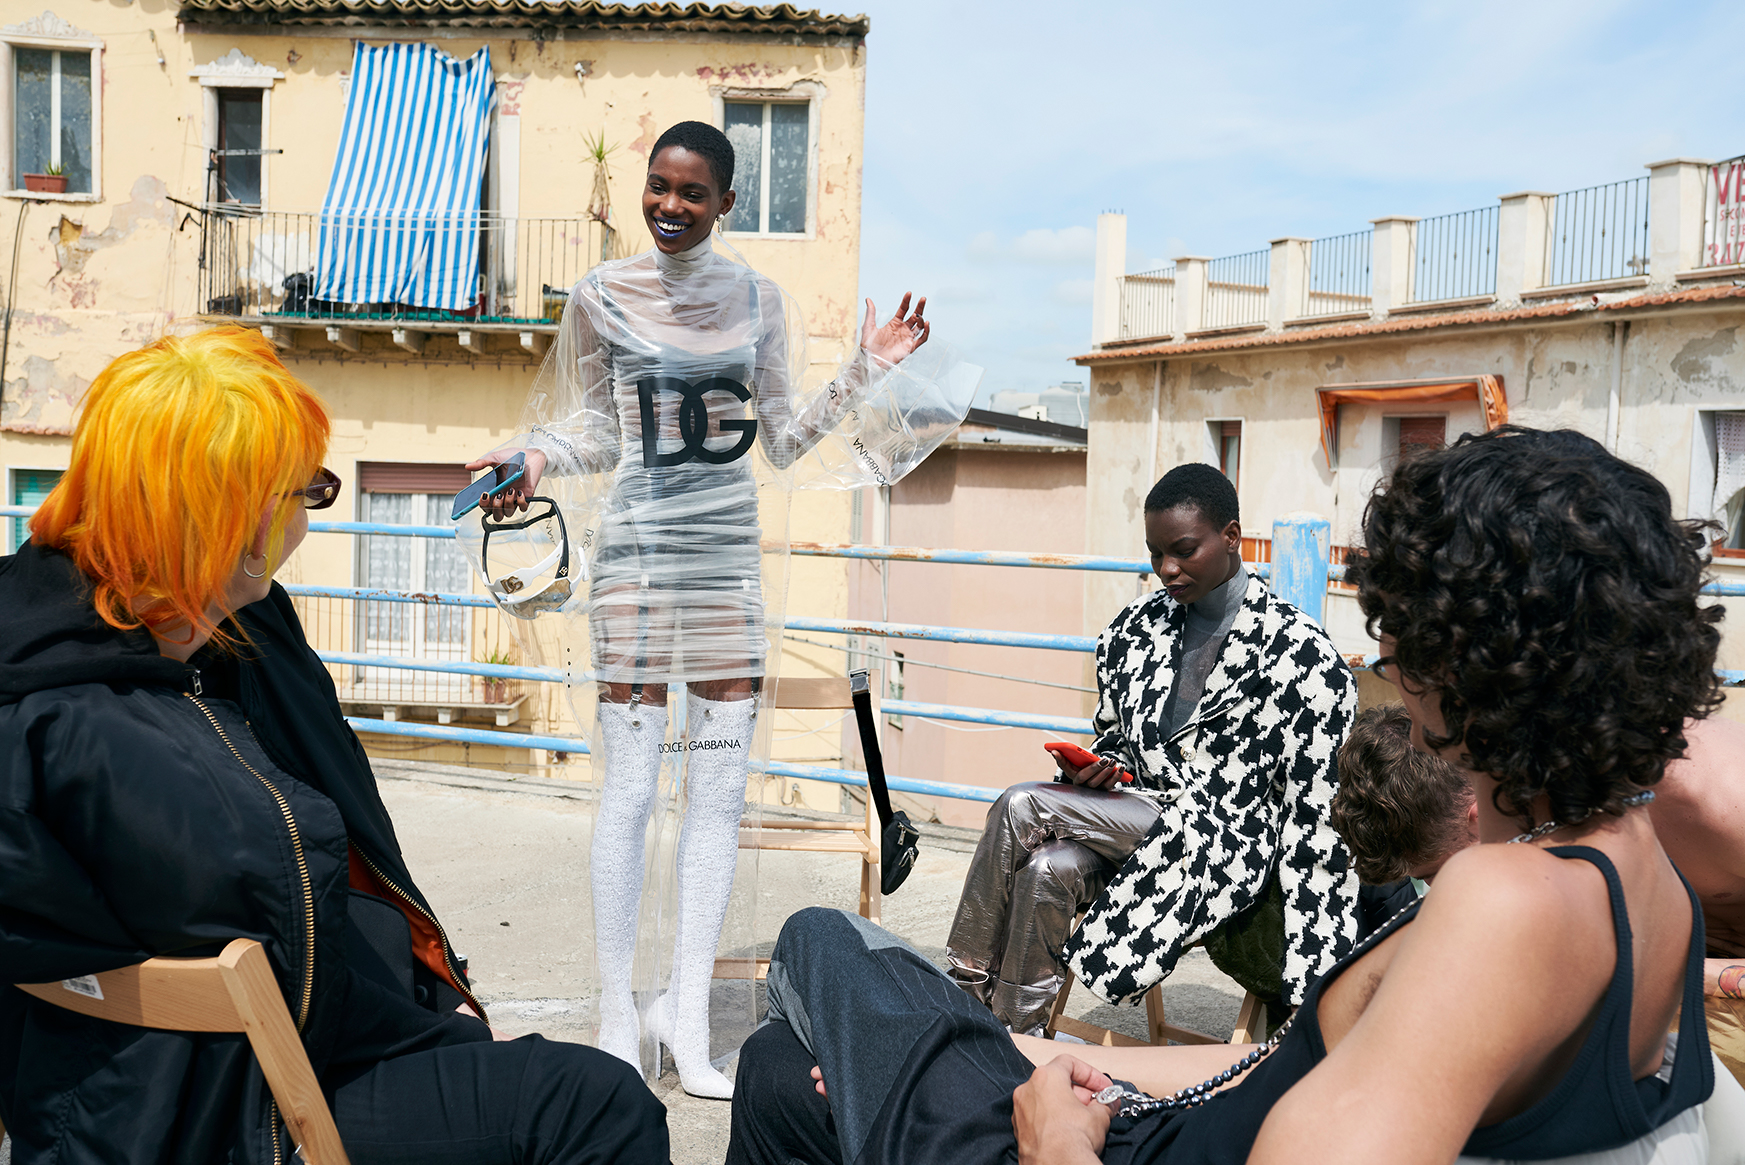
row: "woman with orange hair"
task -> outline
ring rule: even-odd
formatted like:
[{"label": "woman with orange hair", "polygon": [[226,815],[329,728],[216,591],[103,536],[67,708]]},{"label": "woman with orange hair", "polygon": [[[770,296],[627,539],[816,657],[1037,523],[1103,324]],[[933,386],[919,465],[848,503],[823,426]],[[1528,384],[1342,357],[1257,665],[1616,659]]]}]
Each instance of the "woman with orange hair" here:
[{"label": "woman with orange hair", "polygon": [[[307,644],[287,593],[271,579],[308,532],[307,510],[333,504],[341,482],[321,465],[330,432],[326,409],[253,331],[222,329],[164,340],[118,358],[90,386],[75,433],[69,470],[30,522],[31,540],[0,566],[0,985],[72,978],[164,955],[212,955],[237,936],[262,942],[352,1161],[667,1162],[664,1111],[631,1068],[595,1049],[531,1037],[496,1043],[435,913],[411,879],[361,746],[342,718],[331,679]],[[75,1015],[0,986],[0,1110],[18,1165],[37,1160],[284,1162],[294,1148],[243,1036],[146,1031]]]}]

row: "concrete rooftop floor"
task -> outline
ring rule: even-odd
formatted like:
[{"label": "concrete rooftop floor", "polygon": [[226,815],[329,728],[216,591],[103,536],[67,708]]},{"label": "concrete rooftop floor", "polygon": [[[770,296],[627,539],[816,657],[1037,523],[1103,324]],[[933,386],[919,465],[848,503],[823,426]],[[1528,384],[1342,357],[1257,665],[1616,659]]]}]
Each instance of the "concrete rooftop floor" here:
[{"label": "concrete rooftop floor", "polygon": [[[407,761],[377,760],[376,771],[411,871],[448,929],[455,948],[467,955],[477,993],[500,1031],[512,1036],[536,1032],[555,1039],[582,1040],[585,1034],[579,958],[590,945],[582,908],[590,808],[576,783]],[[924,825],[921,858],[907,883],[884,903],[882,924],[939,962],[975,839],[975,831]],[[859,873],[852,858],[830,854],[767,852],[760,857],[756,930],[766,952],[789,913],[812,904],[856,909]],[[1189,953],[1162,990],[1166,1012],[1174,1023],[1228,1039],[1243,993],[1197,949]],[[729,1135],[729,1103],[688,1097],[680,1088],[669,1063],[652,1088],[667,1106],[674,1165],[716,1165],[724,1159]],[[1143,1009],[1111,1007],[1081,989],[1071,995],[1067,1014],[1138,1037],[1145,1033]],[[10,1142],[0,1144],[0,1165],[10,1162]]]},{"label": "concrete rooftop floor", "polygon": [[[399,761],[376,761],[381,790],[396,826],[409,866],[469,963],[476,989],[497,1027],[510,1036],[538,1032],[555,1039],[582,1039],[586,1005],[579,996],[578,954],[588,946],[582,887],[586,872],[588,806],[572,783],[509,777],[500,773]],[[882,924],[939,962],[976,836],[974,831],[924,825],[921,858],[905,886],[884,901]],[[814,903],[854,910],[858,900],[858,870],[852,857],[831,854],[767,852],[760,856],[756,930],[766,952],[789,913]],[[1165,1009],[1172,1022],[1227,1039],[1243,993],[1196,948],[1163,987]],[[669,1062],[653,1088],[667,1106],[674,1165],[716,1165],[726,1157],[729,1103],[689,1097],[680,1089]],[[1071,995],[1067,1014],[1141,1038],[1145,1032],[1143,1008],[1112,1008],[1080,988]]]}]

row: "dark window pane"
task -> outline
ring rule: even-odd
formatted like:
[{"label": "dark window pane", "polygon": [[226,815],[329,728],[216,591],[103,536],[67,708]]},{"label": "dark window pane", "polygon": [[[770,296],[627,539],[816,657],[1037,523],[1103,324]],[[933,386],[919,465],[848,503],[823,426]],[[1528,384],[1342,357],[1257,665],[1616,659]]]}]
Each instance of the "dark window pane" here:
[{"label": "dark window pane", "polygon": [[64,51],[59,54],[61,59],[60,159],[67,180],[67,192],[88,193],[92,191],[92,93],[91,60],[89,53]]},{"label": "dark window pane", "polygon": [[806,205],[808,158],[808,106],[801,104],[771,104],[770,109],[770,163],[768,232],[803,233],[806,228]]},{"label": "dark window pane", "polygon": [[[222,90],[218,91],[219,121],[218,149],[262,149],[262,91],[257,90]],[[261,203],[260,190],[261,160],[259,156],[244,157],[219,157],[219,199],[254,205]]]},{"label": "dark window pane", "polygon": [[14,187],[21,190],[24,185],[22,175],[26,173],[45,173],[52,159],[51,84],[52,52],[44,50],[19,48],[15,50],[15,160]]},{"label": "dark window pane", "polygon": [[763,106],[757,103],[725,102],[725,133],[734,149],[735,161],[734,189],[737,193],[736,205],[725,226],[726,230],[754,232],[760,230],[759,216],[762,176],[762,134]]}]

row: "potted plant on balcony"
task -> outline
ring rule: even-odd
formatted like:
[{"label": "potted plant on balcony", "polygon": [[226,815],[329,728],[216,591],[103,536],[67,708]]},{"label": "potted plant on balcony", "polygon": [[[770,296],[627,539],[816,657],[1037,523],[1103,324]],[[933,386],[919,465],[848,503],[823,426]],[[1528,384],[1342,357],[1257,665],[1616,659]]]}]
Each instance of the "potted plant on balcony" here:
[{"label": "potted plant on balcony", "polygon": [[[509,681],[507,678],[487,676],[481,678],[485,704],[503,704],[508,702],[507,697]],[[512,652],[500,649],[491,649],[480,662],[496,666],[512,665],[515,661]]]},{"label": "potted plant on balcony", "polygon": [[27,173],[23,175],[26,190],[32,192],[40,192],[61,194],[66,192],[68,180],[63,171],[63,167],[57,164],[47,165],[43,173]]}]

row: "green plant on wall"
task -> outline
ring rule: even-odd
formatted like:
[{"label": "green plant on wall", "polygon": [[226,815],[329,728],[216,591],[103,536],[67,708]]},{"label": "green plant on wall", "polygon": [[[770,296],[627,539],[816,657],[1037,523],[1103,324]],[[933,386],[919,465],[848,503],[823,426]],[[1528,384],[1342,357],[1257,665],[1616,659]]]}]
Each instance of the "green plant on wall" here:
[{"label": "green plant on wall", "polygon": [[584,154],[594,165],[594,180],[586,215],[602,225],[601,261],[623,257],[619,233],[616,227],[609,194],[609,157],[617,149],[617,145],[606,143],[603,129],[596,135],[583,135]]},{"label": "green plant on wall", "polygon": [[45,166],[43,173],[47,176],[52,177],[59,177],[63,175],[64,171],[63,166],[59,164],[51,163]]}]

